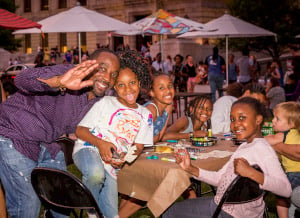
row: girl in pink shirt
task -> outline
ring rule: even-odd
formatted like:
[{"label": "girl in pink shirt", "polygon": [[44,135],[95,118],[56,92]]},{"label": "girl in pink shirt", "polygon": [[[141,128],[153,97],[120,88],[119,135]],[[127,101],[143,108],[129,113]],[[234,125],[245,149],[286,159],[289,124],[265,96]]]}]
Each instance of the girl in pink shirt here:
[{"label": "girl in pink shirt", "polygon": [[[274,193],[281,196],[289,197],[291,193],[291,186],[282,168],[275,152],[266,140],[262,137],[261,130],[261,125],[263,121],[264,106],[257,100],[249,97],[245,97],[237,101],[232,105],[230,117],[231,121],[231,130],[239,140],[245,139],[246,141],[238,147],[236,151],[231,157],[229,161],[217,172],[209,171],[198,168],[192,165],[190,160],[189,153],[185,150],[181,150],[175,154],[177,163],[186,171],[190,173],[197,179],[218,187],[216,195],[213,197],[191,199],[177,203],[169,208],[166,212],[163,217],[211,217],[225,192],[233,180],[239,175],[243,177],[247,177],[259,184],[260,188]],[[251,202],[238,204],[223,204],[220,217],[262,217],[264,212],[264,206],[263,195],[261,197]],[[258,171],[251,166],[258,165],[264,173]]]}]

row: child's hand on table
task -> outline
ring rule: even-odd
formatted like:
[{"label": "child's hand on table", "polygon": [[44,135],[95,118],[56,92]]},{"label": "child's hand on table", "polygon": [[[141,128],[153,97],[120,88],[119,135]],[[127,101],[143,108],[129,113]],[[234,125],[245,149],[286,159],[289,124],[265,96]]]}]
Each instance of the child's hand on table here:
[{"label": "child's hand on table", "polygon": [[179,149],[173,154],[175,154],[176,162],[181,168],[193,175],[197,177],[199,176],[199,169],[191,164],[190,156],[187,150],[185,149]]},{"label": "child's hand on table", "polygon": [[174,153],[175,155],[177,165],[178,164],[185,170],[186,170],[190,167],[191,163],[190,160],[190,156],[187,150],[185,149],[179,149]]}]

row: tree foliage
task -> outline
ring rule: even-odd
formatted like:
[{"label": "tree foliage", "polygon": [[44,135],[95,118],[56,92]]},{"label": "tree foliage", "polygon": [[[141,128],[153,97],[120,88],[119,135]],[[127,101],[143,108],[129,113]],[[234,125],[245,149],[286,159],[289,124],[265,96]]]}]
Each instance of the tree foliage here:
[{"label": "tree foliage", "polygon": [[[0,47],[5,49],[9,51],[16,51],[18,47],[21,47],[21,40],[19,39],[15,39],[12,33],[14,31],[10,30],[4,29],[0,27]],[[14,2],[15,1],[7,0],[0,0],[0,8],[7,10],[13,13],[15,13],[16,8]]]},{"label": "tree foliage", "polygon": [[242,39],[238,40],[240,45],[243,44],[248,44],[251,50],[261,51],[262,50],[268,51],[269,54],[273,57],[279,57],[290,43],[296,43],[297,38],[296,40],[295,36],[300,33],[300,21],[299,17],[300,11],[300,2],[293,0],[225,0],[228,8],[229,8],[230,14],[251,23],[273,32],[277,34],[277,43],[273,37],[261,37]]}]

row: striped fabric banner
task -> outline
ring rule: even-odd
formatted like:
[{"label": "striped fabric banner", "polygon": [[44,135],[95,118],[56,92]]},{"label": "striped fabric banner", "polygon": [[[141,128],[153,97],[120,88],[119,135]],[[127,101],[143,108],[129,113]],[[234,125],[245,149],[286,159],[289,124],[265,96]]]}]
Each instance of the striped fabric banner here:
[{"label": "striped fabric banner", "polygon": [[0,27],[7,29],[14,29],[12,30],[20,29],[37,28],[41,29],[41,25],[35,22],[19,16],[6,10],[2,9],[0,9]]}]

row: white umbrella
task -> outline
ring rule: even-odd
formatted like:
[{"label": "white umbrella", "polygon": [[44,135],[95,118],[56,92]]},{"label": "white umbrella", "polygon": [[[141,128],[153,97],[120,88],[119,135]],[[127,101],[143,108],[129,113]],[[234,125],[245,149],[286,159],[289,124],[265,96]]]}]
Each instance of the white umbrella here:
[{"label": "white umbrella", "polygon": [[160,8],[159,10],[148,16],[144,18],[130,24],[130,28],[119,29],[119,30],[114,32],[115,34],[124,35],[160,35],[161,47],[162,50],[162,37],[165,33],[166,35],[171,34],[180,34],[184,33],[188,31],[199,30],[204,30],[206,29],[204,24],[200,23],[184,18],[176,16]]},{"label": "white umbrella", "polygon": [[[129,24],[120,21],[92,10],[89,10],[81,6],[76,6],[68,10],[49,17],[37,22],[42,25],[41,31],[45,33],[73,32],[78,32],[79,56],[79,60],[81,63],[81,47],[80,32],[90,32],[109,31],[113,31],[130,27]],[[40,33],[40,30],[36,28],[30,28],[32,29],[20,30],[13,32],[13,34],[21,34]]]},{"label": "white umbrella", "polygon": [[224,15],[209,22],[205,24],[207,29],[216,29],[216,31],[207,32],[201,31],[187,32],[177,37],[180,38],[195,38],[199,37],[214,38],[226,38],[226,70],[227,86],[228,84],[228,38],[247,37],[273,36],[274,36],[276,40],[276,34],[274,33],[252,24],[232,16],[228,14],[224,14]]}]

